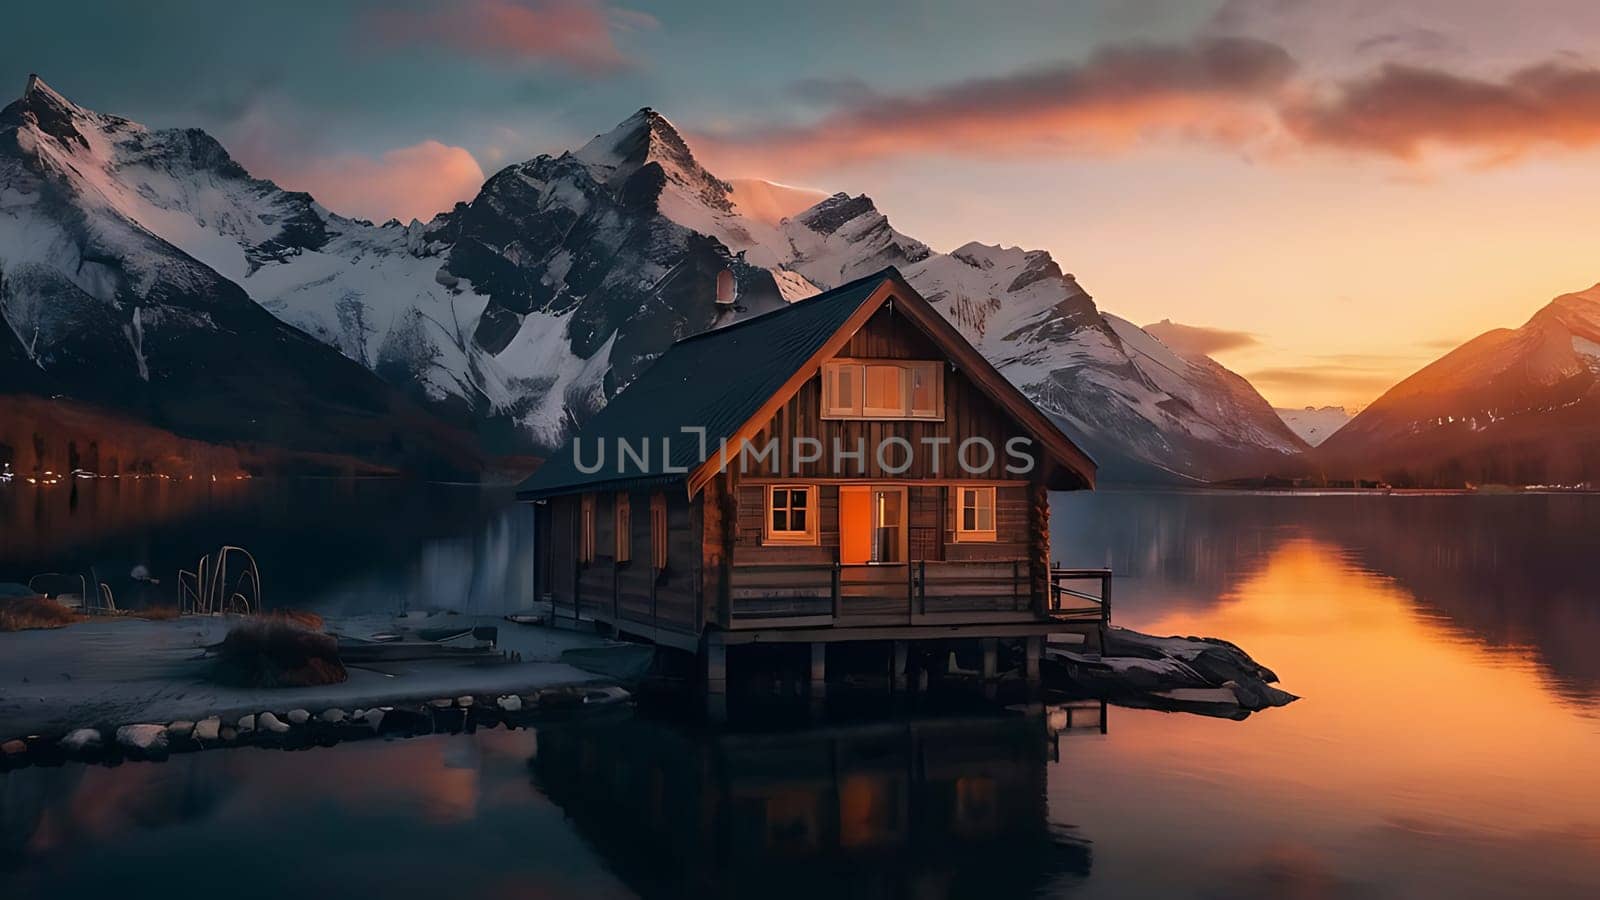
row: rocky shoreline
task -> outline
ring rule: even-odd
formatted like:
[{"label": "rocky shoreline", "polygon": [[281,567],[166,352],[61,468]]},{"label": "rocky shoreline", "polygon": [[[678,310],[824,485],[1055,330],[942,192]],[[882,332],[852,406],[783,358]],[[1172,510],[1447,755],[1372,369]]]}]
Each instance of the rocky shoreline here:
[{"label": "rocky shoreline", "polygon": [[525,693],[419,699],[348,711],[334,706],[313,713],[307,709],[265,710],[236,717],[208,716],[197,721],[179,720],[165,724],[133,723],[75,728],[63,735],[31,735],[0,743],[0,772],[35,765],[58,765],[68,762],[114,765],[127,761],[161,760],[175,754],[244,747],[293,750],[373,738],[403,738],[442,733],[454,734],[496,727],[521,728],[556,718],[630,704],[633,695],[617,685],[590,684],[551,687]]},{"label": "rocky shoreline", "polygon": [[1056,647],[1045,650],[1046,681],[1059,690],[1081,697],[1107,700],[1125,705],[1239,718],[1264,709],[1284,706],[1300,698],[1275,686],[1279,677],[1232,642],[1214,638],[1168,636],[1158,637],[1119,627],[1108,627],[1103,634],[1101,655],[1096,656]]}]

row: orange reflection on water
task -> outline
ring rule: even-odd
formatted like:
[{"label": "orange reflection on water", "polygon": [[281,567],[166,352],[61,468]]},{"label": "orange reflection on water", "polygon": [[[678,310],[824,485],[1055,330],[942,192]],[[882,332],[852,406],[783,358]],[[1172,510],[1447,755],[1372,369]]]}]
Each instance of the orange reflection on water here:
[{"label": "orange reflection on water", "polygon": [[[1235,727],[1253,732],[1244,741],[1228,727],[1186,727],[1184,737],[1204,743],[1234,770],[1286,782],[1317,805],[1316,816],[1379,806],[1390,820],[1438,821],[1441,815],[1472,827],[1514,831],[1553,828],[1590,832],[1600,810],[1600,719],[1594,706],[1559,696],[1550,677],[1524,648],[1489,648],[1419,610],[1413,597],[1390,580],[1359,568],[1337,547],[1314,539],[1294,538],[1275,548],[1262,565],[1204,613],[1175,612],[1139,626],[1156,634],[1221,634],[1279,673],[1283,687],[1305,698],[1285,709],[1269,711]],[[1171,740],[1172,719],[1124,716],[1117,726],[1152,733],[1117,741],[1120,750],[1133,754]]]}]

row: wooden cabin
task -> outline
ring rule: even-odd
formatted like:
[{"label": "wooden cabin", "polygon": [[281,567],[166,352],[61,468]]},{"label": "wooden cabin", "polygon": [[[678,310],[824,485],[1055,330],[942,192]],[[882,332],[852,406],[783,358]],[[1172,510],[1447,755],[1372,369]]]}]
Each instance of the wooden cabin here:
[{"label": "wooden cabin", "polygon": [[1048,492],[1092,488],[1096,465],[891,268],[784,308],[678,341],[594,417],[566,447],[520,487],[518,497],[536,503],[535,589],[556,616],[593,620],[630,635],[702,655],[711,691],[725,687],[725,647],[739,644],[810,643],[814,689],[821,691],[830,642],[880,641],[890,645],[896,680],[905,678],[907,655],[961,641],[978,641],[984,675],[993,676],[1000,641],[1022,645],[1030,678],[1036,679],[1044,635],[1063,631],[1098,632],[1107,610],[1093,595],[1065,588],[1062,580],[1086,574],[1051,571]]}]

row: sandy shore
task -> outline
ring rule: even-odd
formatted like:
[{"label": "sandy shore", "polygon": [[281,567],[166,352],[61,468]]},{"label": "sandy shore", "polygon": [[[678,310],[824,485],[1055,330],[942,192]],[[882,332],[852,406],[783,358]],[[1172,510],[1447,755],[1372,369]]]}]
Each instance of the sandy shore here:
[{"label": "sandy shore", "polygon": [[[220,641],[236,618],[195,616],[174,620],[98,619],[59,629],[0,634],[0,741],[31,735],[56,735],[78,728],[193,720],[210,716],[233,717],[265,710],[356,708],[467,694],[520,693],[551,687],[603,681],[600,677],[557,661],[566,649],[604,646],[609,642],[593,635],[515,624],[493,617],[439,615],[406,619],[411,626],[498,625],[500,648],[520,654],[521,662],[493,665],[437,660],[385,664],[385,673],[353,667],[346,683],[306,688],[242,689],[213,684],[207,678],[210,662],[201,658],[203,647]],[[328,631],[361,636],[393,627],[394,616],[329,618]]]}]

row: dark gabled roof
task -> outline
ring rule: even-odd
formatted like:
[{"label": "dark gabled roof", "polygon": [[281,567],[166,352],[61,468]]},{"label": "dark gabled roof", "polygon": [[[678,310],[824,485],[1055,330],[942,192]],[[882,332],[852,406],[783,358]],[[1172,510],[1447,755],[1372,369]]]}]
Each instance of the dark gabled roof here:
[{"label": "dark gabled roof", "polygon": [[[678,341],[581,428],[583,463],[592,466],[602,445],[607,457],[599,470],[589,475],[576,468],[571,441],[517,489],[520,500],[609,487],[618,488],[677,481],[702,461],[698,436],[680,431],[685,427],[704,426],[708,451],[714,457],[721,439],[729,438],[811,358],[887,280],[900,278],[892,267],[783,308]],[[651,454],[643,471],[631,459],[622,474],[614,457],[621,439],[637,449],[648,444]],[[670,442],[671,460],[662,459],[663,438]]]}]

